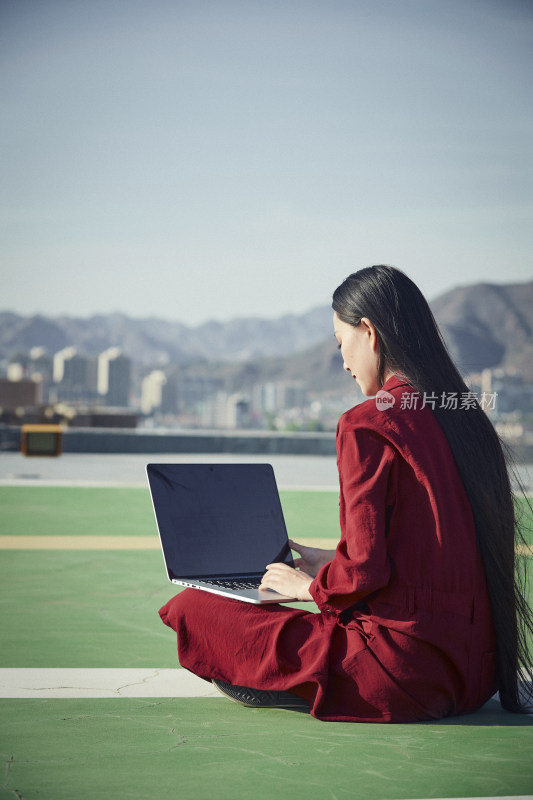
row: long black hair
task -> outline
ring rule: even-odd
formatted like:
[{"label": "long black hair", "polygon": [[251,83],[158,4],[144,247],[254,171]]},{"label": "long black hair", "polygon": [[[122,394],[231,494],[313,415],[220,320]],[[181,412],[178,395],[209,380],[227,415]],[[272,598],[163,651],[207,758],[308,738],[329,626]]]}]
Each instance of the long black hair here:
[{"label": "long black hair", "polygon": [[332,308],[343,322],[357,327],[363,317],[369,318],[376,330],[379,345],[378,382],[381,388],[388,370],[408,381],[422,396],[455,392],[459,402],[453,411],[446,408],[446,404],[436,402],[433,412],[448,441],[472,508],[478,545],[483,564],[492,611],[497,645],[497,667],[500,702],[506,710],[517,712],[529,710],[520,693],[521,670],[531,679],[532,662],[527,637],[533,637],[533,616],[526,598],[527,549],[509,476],[510,457],[487,415],[477,402],[472,405],[460,402],[469,389],[453,362],[428,304],[420,290],[402,271],[390,266],[379,265],[362,269],[348,277],[334,292]]}]

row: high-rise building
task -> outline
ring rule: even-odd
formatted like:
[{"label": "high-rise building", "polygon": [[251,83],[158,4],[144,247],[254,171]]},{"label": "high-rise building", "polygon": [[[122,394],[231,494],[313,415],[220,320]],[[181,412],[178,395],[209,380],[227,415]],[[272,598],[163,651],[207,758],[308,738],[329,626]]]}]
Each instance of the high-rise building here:
[{"label": "high-rise building", "polygon": [[38,382],[41,386],[42,400],[45,403],[49,402],[50,396],[50,390],[53,378],[53,361],[44,347],[33,347],[30,351],[30,375],[33,380]]},{"label": "high-rise building", "polygon": [[153,370],[142,380],[141,397],[141,409],[144,414],[149,414],[160,409],[163,403],[163,399],[164,389],[167,383],[167,378],[165,374],[162,370]]},{"label": "high-rise building", "polygon": [[131,383],[131,360],[117,347],[111,347],[98,356],[97,388],[98,394],[104,398],[106,405],[124,407],[128,406]]},{"label": "high-rise building", "polygon": [[69,369],[68,363],[78,354],[76,348],[72,347],[66,347],[55,354],[53,358],[53,379],[54,383],[59,384],[64,378]]},{"label": "high-rise building", "polygon": [[55,385],[55,392],[59,401],[86,401],[91,399],[95,391],[95,379],[92,360],[79,354],[75,347],[67,347],[56,353],[53,359],[53,381]]},{"label": "high-rise building", "polygon": [[40,385],[35,381],[26,379],[12,380],[0,378],[0,411],[13,411],[17,409],[30,409],[34,408],[40,404]]}]

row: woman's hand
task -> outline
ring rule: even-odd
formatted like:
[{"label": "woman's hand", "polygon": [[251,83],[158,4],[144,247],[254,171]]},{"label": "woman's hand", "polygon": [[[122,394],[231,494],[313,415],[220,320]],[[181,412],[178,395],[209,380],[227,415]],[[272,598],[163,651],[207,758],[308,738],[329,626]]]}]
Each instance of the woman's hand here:
[{"label": "woman's hand", "polygon": [[302,601],[308,601],[313,600],[312,596],[309,591],[309,587],[313,579],[311,576],[282,562],[277,562],[267,565],[267,571],[263,577],[259,588],[264,589],[272,589],[288,597],[293,597]]},{"label": "woman's hand", "polygon": [[335,550],[329,550],[301,545],[289,539],[289,546],[301,556],[293,561],[296,567],[314,578],[322,566],[331,561],[335,554]]}]

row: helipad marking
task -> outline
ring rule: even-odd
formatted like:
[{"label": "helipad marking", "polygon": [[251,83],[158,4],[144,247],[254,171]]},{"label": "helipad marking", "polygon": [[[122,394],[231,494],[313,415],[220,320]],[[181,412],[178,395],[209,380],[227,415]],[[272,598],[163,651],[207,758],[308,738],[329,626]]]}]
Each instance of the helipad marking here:
[{"label": "helipad marking", "polygon": [[[73,536],[59,535],[55,536],[21,535],[6,535],[0,537],[0,550],[160,550],[159,538],[155,536],[107,536],[103,535]],[[299,541],[302,545],[334,550],[339,542],[332,538],[311,538],[303,537]],[[533,556],[533,545],[519,545],[516,549],[517,555]]]},{"label": "helipad marking", "polygon": [[144,550],[161,549],[158,536],[122,536],[90,535],[86,536],[48,535],[7,535],[0,537],[0,549],[33,550]]},{"label": "helipad marking", "polygon": [[[86,535],[82,536],[52,535],[6,535],[0,537],[0,550],[138,550],[160,550],[160,542],[158,536],[126,536]],[[301,538],[300,543],[309,546],[331,549],[335,549],[337,542],[334,538]]]}]

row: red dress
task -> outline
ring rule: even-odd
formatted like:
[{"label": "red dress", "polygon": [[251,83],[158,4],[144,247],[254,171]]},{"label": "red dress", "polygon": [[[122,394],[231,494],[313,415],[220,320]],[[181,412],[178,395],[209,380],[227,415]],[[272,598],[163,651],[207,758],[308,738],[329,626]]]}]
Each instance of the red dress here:
[{"label": "red dress", "polygon": [[411,722],[471,712],[483,705],[496,690],[494,630],[482,565],[478,554],[471,509],[445,436],[428,406],[413,408],[413,388],[393,377],[383,386],[395,399],[382,411],[372,398],[342,415],[337,430],[337,454],[340,484],[340,540],[333,560],[322,568],[309,587],[320,613],[278,605],[256,606],[192,589],[183,590],[160,610],[161,620],[177,632],[180,664],[206,680],[216,679],[253,688],[291,691],[309,701],[311,714],[321,720],[367,722]]}]

